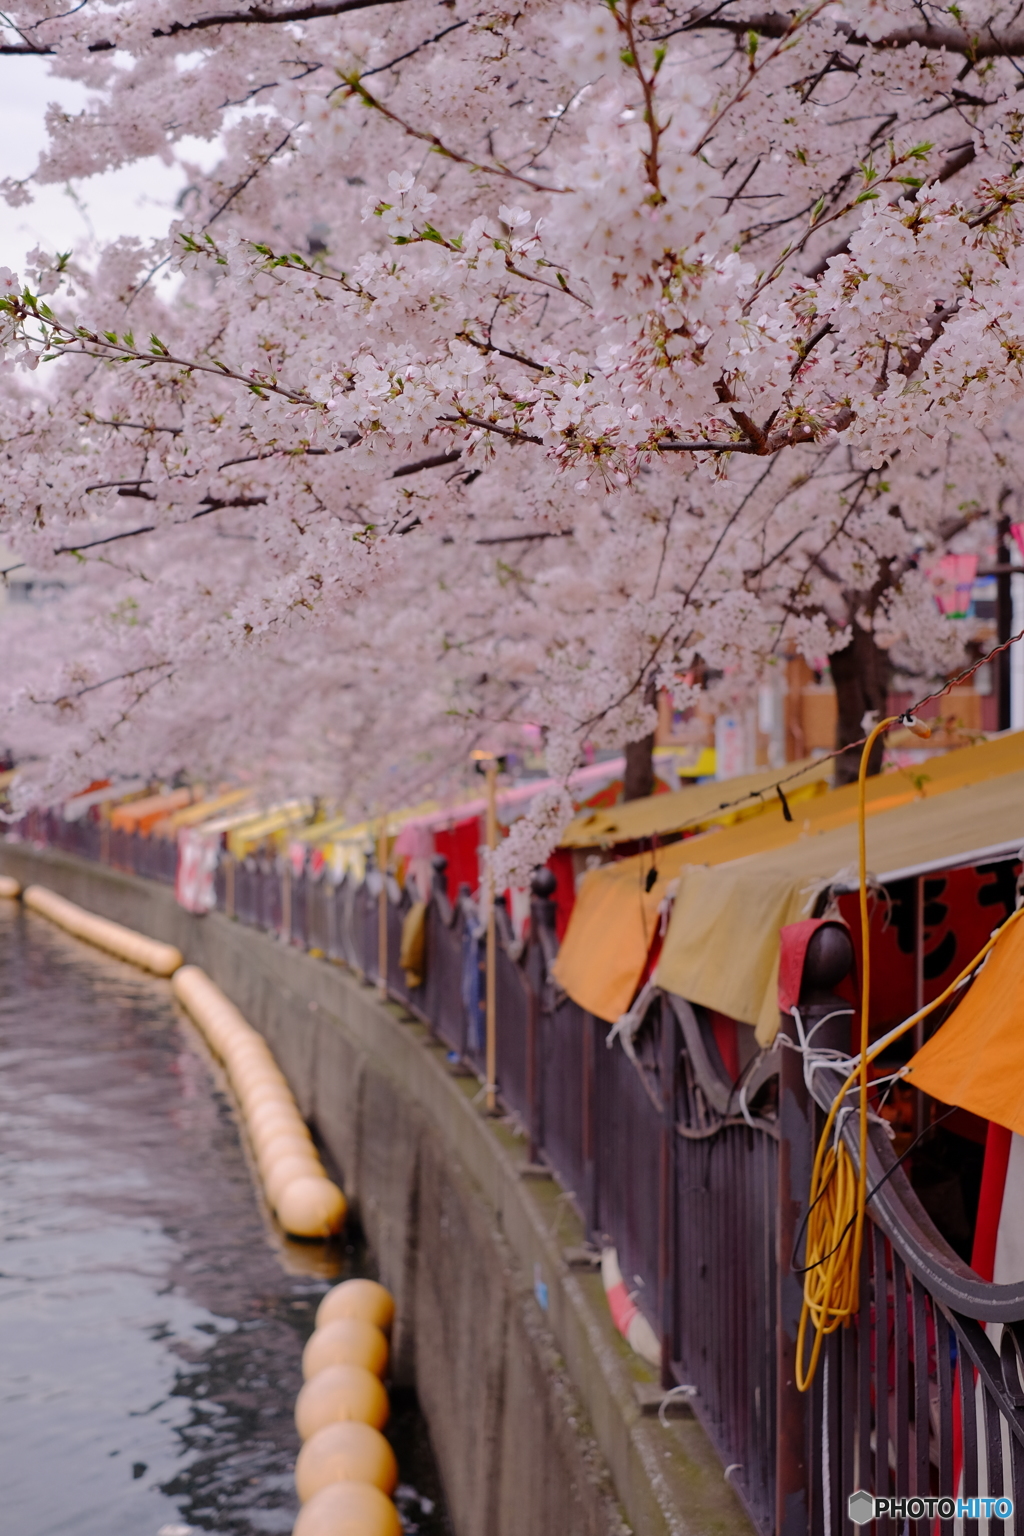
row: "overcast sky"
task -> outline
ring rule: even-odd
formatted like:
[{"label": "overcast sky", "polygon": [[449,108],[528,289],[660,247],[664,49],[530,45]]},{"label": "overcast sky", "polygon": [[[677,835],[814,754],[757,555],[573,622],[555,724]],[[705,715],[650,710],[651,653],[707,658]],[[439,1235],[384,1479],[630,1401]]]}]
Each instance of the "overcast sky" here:
[{"label": "overcast sky", "polygon": [[[39,244],[49,251],[82,250],[93,234],[101,243],[124,233],[151,239],[165,232],[184,181],[182,171],[152,159],[78,183],[72,190],[53,183],[39,189],[32,204],[13,210],[0,201],[0,264],[22,272],[25,254]],[[46,61],[5,55],[0,58],[0,143],[3,147],[0,175],[20,178],[30,174],[46,141],[45,112],[49,102],[58,101],[68,110],[81,110],[88,93],[75,83],[48,77]],[[189,141],[187,155],[208,165],[212,157],[211,146]]]}]

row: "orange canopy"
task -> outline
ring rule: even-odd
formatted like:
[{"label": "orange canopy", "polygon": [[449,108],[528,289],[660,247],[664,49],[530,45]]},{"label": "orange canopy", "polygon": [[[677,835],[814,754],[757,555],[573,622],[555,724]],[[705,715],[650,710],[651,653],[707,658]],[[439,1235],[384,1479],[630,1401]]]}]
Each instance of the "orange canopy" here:
[{"label": "orange canopy", "polygon": [[155,824],[170,813],[190,803],[193,797],[192,789],[184,788],[178,790],[147,797],[116,808],[112,811],[110,819],[111,826],[120,830],[137,831],[145,836]]},{"label": "orange canopy", "polygon": [[[853,828],[858,811],[856,783],[794,802],[791,821],[785,821],[781,804],[769,802],[753,818],[590,870],[580,880],[570,921],[554,968],[558,982],[576,1002],[599,1017],[613,1022],[630,1004],[644,970],[660,906],[669,883],[692,866],[737,866],[733,903],[717,879],[695,900],[701,923],[688,903],[683,926],[677,911],[668,927],[658,984],[753,1024],[759,1010],[736,1011],[735,988],[747,974],[769,1000],[772,1017],[777,1020],[774,985],[768,974],[777,955],[777,926],[805,914],[790,908],[774,885],[773,905],[759,897],[754,923],[744,878],[747,871],[754,877],[768,860],[773,880],[784,878],[791,864],[798,886],[814,875],[803,867],[817,849],[826,861],[843,828]],[[910,829],[915,812],[934,798],[1024,771],[1024,732],[1020,731],[934,757],[915,769],[897,769],[867,780],[867,816],[880,827],[891,812]],[[679,969],[673,962],[681,949],[688,950],[691,964],[699,962],[703,973],[718,968],[727,986],[722,998],[713,1003],[688,991],[677,974],[674,985],[666,976]],[[879,871],[929,860],[928,841],[888,834],[889,858],[898,841],[901,853],[895,865],[884,858]],[[707,923],[745,944],[744,960],[732,955],[723,962],[708,946]],[[845,843],[835,851],[836,871],[857,855]],[[731,787],[728,780],[714,789],[725,800]],[[649,892],[646,887],[653,864],[659,875]],[[874,844],[885,848],[887,838],[882,835]]]},{"label": "orange canopy", "polygon": [[1024,919],[1019,919],[1000,936],[981,971],[954,1013],[912,1059],[907,1071],[908,1082],[945,1104],[956,1105],[1024,1136]]}]

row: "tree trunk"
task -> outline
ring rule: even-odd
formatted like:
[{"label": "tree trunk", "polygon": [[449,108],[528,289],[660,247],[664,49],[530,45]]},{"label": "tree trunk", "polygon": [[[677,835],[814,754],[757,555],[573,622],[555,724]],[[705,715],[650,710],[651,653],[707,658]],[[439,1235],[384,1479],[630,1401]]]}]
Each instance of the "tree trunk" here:
[{"label": "tree trunk", "polygon": [[[640,740],[627,743],[625,749],[625,763],[623,801],[629,801],[650,796],[654,789],[654,774],[653,753],[656,733],[652,732]],[[645,689],[644,702],[650,706],[656,705],[656,690],[652,680]]]},{"label": "tree trunk", "polygon": [[[862,722],[866,712],[875,710],[879,719],[885,715],[892,670],[888,653],[877,645],[873,635],[855,622],[852,628],[853,638],[848,646],[830,656],[831,673],[836,687],[838,711],[836,740],[838,750],[866,735]],[[859,773],[860,749],[854,749],[836,758],[836,785],[855,782]],[[873,748],[868,768],[869,775],[880,772],[885,740],[880,738]]]},{"label": "tree trunk", "polygon": [[638,741],[627,743],[625,750],[625,767],[623,801],[629,801],[649,796],[653,793],[654,781],[653,749],[655,740],[654,732]]}]

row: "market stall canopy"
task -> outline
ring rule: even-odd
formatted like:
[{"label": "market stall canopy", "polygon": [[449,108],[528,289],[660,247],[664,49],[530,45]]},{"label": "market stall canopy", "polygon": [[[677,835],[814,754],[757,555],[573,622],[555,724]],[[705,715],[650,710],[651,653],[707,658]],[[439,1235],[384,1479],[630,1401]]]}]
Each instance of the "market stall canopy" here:
[{"label": "market stall canopy", "polygon": [[[694,829],[714,823],[723,825],[761,813],[766,806],[762,794],[781,809],[774,787],[783,772],[789,780],[785,792],[791,805],[824,791],[832,780],[833,766],[832,759],[808,760],[802,764],[792,764],[784,770],[767,768],[734,779],[702,783],[678,791],[649,796],[605,809],[591,810],[577,817],[562,835],[561,846],[571,848],[609,847],[613,844],[669,835],[685,829]],[[747,806],[735,803],[751,796]]]},{"label": "market stall canopy", "polygon": [[251,790],[244,788],[236,788],[212,796],[199,799],[188,805],[176,810],[155,824],[153,828],[154,835],[170,838],[175,838],[180,830],[200,825],[224,813],[233,807],[241,807],[251,796]]},{"label": "market stall canopy", "polygon": [[[778,1028],[777,985],[779,929],[808,915],[820,890],[829,885],[856,885],[857,833],[855,814],[845,824],[805,833],[788,846],[716,867],[692,865],[681,871],[678,891],[655,975],[657,984],[692,1001],[757,1027],[759,1043],[770,1044]],[[872,814],[867,825],[868,869],[882,883],[923,871],[1011,853],[1024,841],[1024,768],[995,777],[988,775],[955,787],[932,785],[916,799]]]},{"label": "market stall canopy", "polygon": [[969,991],[940,1029],[912,1059],[907,1069],[907,1081],[944,1104],[959,1106],[1024,1136],[1024,1030],[1021,1023],[1024,1010],[1024,919],[1016,921],[1002,934]]},{"label": "market stall canopy", "polygon": [[74,821],[79,819],[95,806],[111,802],[126,802],[131,798],[140,798],[145,788],[145,781],[137,778],[104,784],[72,797],[64,804],[62,813],[66,821]]},{"label": "market stall canopy", "polygon": [[228,851],[237,859],[241,859],[270,839],[276,844],[280,844],[297,824],[308,821],[313,813],[312,802],[307,800],[295,800],[245,819],[228,829],[226,840]]},{"label": "market stall canopy", "polygon": [[111,812],[110,823],[113,829],[138,832],[146,836],[155,824],[172,812],[192,802],[195,793],[189,788],[183,788],[132,801],[128,804],[118,806]]},{"label": "market stall canopy", "polygon": [[[602,866],[584,875],[556,966],[556,978],[567,993],[596,1016],[613,1022],[630,1004],[647,962],[656,915],[670,882],[690,868],[754,867],[757,860],[774,862],[774,877],[785,883],[790,855],[797,870],[810,847],[821,850],[827,834],[842,833],[850,847],[822,878],[855,861],[856,784],[811,797],[792,807],[793,820],[787,823],[780,803],[767,804],[757,817]],[[873,777],[867,784],[868,817],[900,825],[899,812],[1024,769],[1024,732],[1015,732],[929,760],[926,764]],[[762,983],[756,965],[748,976],[747,956],[758,951],[751,928],[765,927],[760,943],[777,959],[778,911],[788,907],[788,896],[767,911],[750,914],[731,906],[731,897],[722,900],[729,911],[732,950],[721,981],[732,983],[726,991],[743,996],[744,1012],[719,1001],[704,1004],[754,1025],[766,1009],[764,1029],[773,1032],[777,1020],[769,974],[754,1006],[750,999]],[[705,1000],[662,978],[673,974],[673,955],[690,953],[681,932],[677,897],[658,973],[658,983],[699,1003]],[[918,867],[932,856],[914,846],[907,851],[907,863]],[[963,847],[972,848],[1003,840],[999,828],[988,825],[990,835]],[[726,886],[716,885],[707,892],[709,902]],[[1013,818],[1006,836],[1014,837],[1017,818]],[[828,861],[830,844],[824,844],[823,858]],[[708,969],[722,962],[718,952]],[[899,868],[886,857],[886,869]]]},{"label": "market stall canopy", "polygon": [[[337,876],[349,871],[360,881],[364,876],[368,848],[376,846],[381,831],[381,818],[354,823],[343,817],[334,817],[294,832],[290,842],[320,849],[324,860]],[[486,797],[475,788],[444,802],[432,801],[388,812],[383,819],[390,845],[399,853],[406,853],[416,833],[431,835],[485,816],[487,805]],[[506,785],[497,790],[498,825],[507,826],[527,812],[536,796],[559,787],[555,779],[537,777]],[[569,791],[578,801],[599,791],[625,771],[622,755],[577,769],[569,778]]]}]

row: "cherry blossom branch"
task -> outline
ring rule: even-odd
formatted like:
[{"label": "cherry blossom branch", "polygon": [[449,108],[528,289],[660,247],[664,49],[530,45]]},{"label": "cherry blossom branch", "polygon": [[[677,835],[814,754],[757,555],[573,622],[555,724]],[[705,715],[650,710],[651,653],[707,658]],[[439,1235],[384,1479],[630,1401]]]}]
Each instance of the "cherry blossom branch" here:
[{"label": "cherry blossom branch", "polygon": [[[359,76],[360,80],[388,71],[418,54],[421,50],[442,40],[450,34],[468,25],[468,20],[462,19],[450,25],[434,35],[421,41],[405,52],[386,63],[364,71]],[[325,99],[329,100],[336,92],[347,88],[347,81],[342,81],[328,92]]]},{"label": "cherry blossom branch", "polygon": [[[103,546],[156,531],[158,525],[146,525],[87,542],[57,547],[53,551],[54,555],[67,554],[79,554],[83,551]],[[267,497],[255,497],[232,500],[212,500],[185,520],[179,520],[171,526],[181,526],[207,516],[216,511],[237,508],[246,508],[259,505],[266,505]],[[88,486],[87,490],[97,489]],[[150,497],[145,499],[157,499]]]},{"label": "cherry blossom branch", "polygon": [[155,335],[151,336],[151,351],[147,353],[136,348],[129,332],[121,339],[113,332],[97,333],[86,327],[72,327],[56,317],[47,305],[39,303],[27,290],[22,295],[0,298],[0,313],[6,313],[21,327],[29,318],[39,323],[43,333],[41,341],[23,330],[24,337],[32,346],[59,347],[50,356],[78,355],[138,362],[147,367],[162,363],[235,381],[258,396],[269,393],[322,412],[325,407],[305,391],[289,389],[253,372],[246,376],[222,363],[205,363],[175,356]]},{"label": "cherry blossom branch", "polygon": [[495,433],[507,439],[519,442],[528,442],[543,446],[543,438],[522,432],[514,428],[468,415],[447,415],[438,417],[438,421],[447,424],[457,424]]},{"label": "cherry blossom branch", "polygon": [[[898,28],[879,37],[872,37],[856,32],[849,22],[837,21],[832,24],[847,45],[879,51],[907,48],[916,45],[927,50],[943,51],[964,56],[973,61],[997,57],[1017,57],[1024,54],[1024,28],[1016,28],[999,36],[990,29],[985,37],[964,28],[928,24]],[[720,15],[721,7],[716,6],[713,11],[697,14],[681,27],[653,35],[649,41],[663,41],[680,31],[719,30],[741,35],[752,33],[768,38],[784,39],[792,28],[794,17],[783,12],[768,12],[737,18]]]},{"label": "cherry blossom branch", "polygon": [[375,110],[410,136],[429,145],[433,152],[476,171],[506,179],[540,192],[563,193],[570,189],[545,185],[522,175],[500,163],[490,165],[479,162],[449,147],[434,133],[415,127],[390,109],[361,84],[361,77],[357,73],[344,77],[344,85],[368,107]]},{"label": "cherry blossom branch", "polygon": [[390,479],[400,478],[414,474],[427,469],[445,466],[458,461],[462,458],[462,449],[451,449],[399,467],[392,472]]},{"label": "cherry blossom branch", "polygon": [[[737,91],[715,114],[701,138],[691,151],[691,155],[698,155],[707,144],[718,126],[731,109],[744,99],[757,77],[788,47],[793,35],[802,27],[812,21],[830,4],[832,0],[818,0],[817,4],[788,18],[785,30],[779,34],[778,44],[756,65],[751,54],[747,79]],[[749,33],[755,29],[745,28]]]},{"label": "cherry blossom branch", "polygon": [[562,530],[541,530],[530,533],[522,533],[513,535],[481,537],[473,541],[480,546],[500,545],[558,538],[574,537],[574,528]]},{"label": "cherry blossom branch", "polygon": [[54,699],[38,699],[33,697],[32,702],[50,705],[57,707],[66,706],[87,695],[120,681],[128,681],[151,672],[164,669],[172,665],[168,659],[158,663],[150,664],[115,675],[96,683],[87,685]]},{"label": "cherry blossom branch", "polygon": [[[239,11],[215,13],[186,22],[173,22],[166,28],[153,28],[150,35],[156,39],[227,26],[264,26],[316,20],[389,4],[406,3],[406,0],[319,0],[315,3],[274,11],[258,5]],[[8,55],[25,54],[55,54],[59,51],[53,47],[37,48],[26,42],[21,45],[0,45],[0,54]],[[118,45],[106,38],[87,45],[88,52],[95,53],[115,50]]]},{"label": "cherry blossom branch", "polygon": [[649,73],[645,72],[640,57],[638,41],[634,24],[634,0],[625,0],[624,10],[620,11],[614,0],[609,0],[609,5],[620,29],[626,38],[627,46],[622,52],[622,62],[634,72],[640,85],[644,103],[643,119],[648,131],[648,147],[643,156],[648,183],[652,190],[652,202],[664,201],[661,191],[658,153],[662,127],[658,121],[655,109],[656,79],[666,54],[663,48],[655,48],[653,67]]},{"label": "cherry blossom branch", "polygon": [[207,219],[202,227],[204,231],[223,214],[230,205],[253,181],[260,173],[291,141],[292,135],[290,130],[273,149],[258,158],[257,162],[247,176],[237,183],[225,199]]}]

